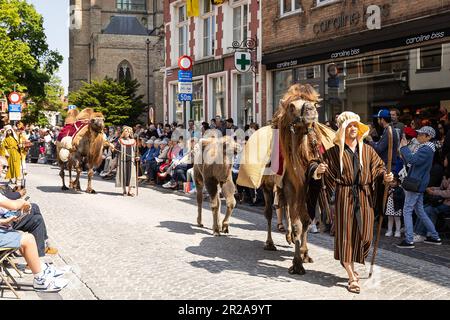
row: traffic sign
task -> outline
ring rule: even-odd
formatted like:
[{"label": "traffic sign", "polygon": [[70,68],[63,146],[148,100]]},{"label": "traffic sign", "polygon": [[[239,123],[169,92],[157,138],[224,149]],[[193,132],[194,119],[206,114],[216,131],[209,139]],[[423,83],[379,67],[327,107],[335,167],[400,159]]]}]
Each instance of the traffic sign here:
[{"label": "traffic sign", "polygon": [[75,105],[68,105],[68,110],[76,109],[78,107]]},{"label": "traffic sign", "polygon": [[21,112],[9,112],[9,119],[10,121],[14,121],[21,120]]},{"label": "traffic sign", "polygon": [[178,61],[178,65],[180,69],[186,71],[191,69],[193,64],[192,60],[189,56],[185,55],[184,55],[180,57],[179,57]]},{"label": "traffic sign", "polygon": [[179,82],[178,85],[178,91],[181,95],[181,93],[192,94],[193,92],[193,87],[192,82]]},{"label": "traffic sign", "polygon": [[9,101],[13,104],[16,104],[20,102],[21,101],[21,97],[19,93],[15,92],[11,92],[8,97]]},{"label": "traffic sign", "polygon": [[188,71],[180,70],[178,72],[178,81],[181,82],[192,82],[192,71]]},{"label": "traffic sign", "polygon": [[192,101],[192,96],[193,98],[192,94],[191,94],[182,93],[178,94],[178,100],[181,101]]},{"label": "traffic sign", "polygon": [[9,104],[8,109],[8,110],[10,113],[13,112],[20,113],[21,111],[21,105],[19,104]]}]

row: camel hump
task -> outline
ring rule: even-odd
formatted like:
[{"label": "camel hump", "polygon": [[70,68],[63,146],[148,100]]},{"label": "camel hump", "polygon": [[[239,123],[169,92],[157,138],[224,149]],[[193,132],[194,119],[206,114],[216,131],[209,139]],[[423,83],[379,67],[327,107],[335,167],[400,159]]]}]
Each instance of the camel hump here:
[{"label": "camel hump", "polygon": [[79,114],[79,113],[78,109],[72,109],[67,112],[67,116],[65,120],[65,125],[70,124],[71,124],[75,123]]},{"label": "camel hump", "polygon": [[85,108],[80,112],[76,118],[76,120],[87,120],[91,119],[91,117],[94,112],[95,111],[91,108]]}]

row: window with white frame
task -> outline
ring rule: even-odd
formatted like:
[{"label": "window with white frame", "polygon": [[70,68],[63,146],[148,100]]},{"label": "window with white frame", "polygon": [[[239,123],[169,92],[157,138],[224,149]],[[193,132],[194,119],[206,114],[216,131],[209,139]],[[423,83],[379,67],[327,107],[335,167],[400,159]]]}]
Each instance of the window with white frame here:
[{"label": "window with white frame", "polygon": [[323,5],[339,1],[341,0],[316,0],[317,2],[317,6]]},{"label": "window with white frame", "polygon": [[211,117],[219,116],[224,119],[227,115],[226,110],[226,98],[225,81],[225,77],[215,77],[211,79],[211,86],[212,94],[211,113]]},{"label": "window with white frame", "polygon": [[146,9],[146,1],[144,0],[117,0],[116,2],[116,6],[118,10],[123,11],[145,11]]},{"label": "window with white frame", "polygon": [[176,25],[178,37],[178,55],[180,56],[189,54],[188,53],[188,40],[189,36],[188,31],[188,26],[189,22],[188,18],[186,14],[186,5],[182,5],[178,7],[177,8],[177,25]]},{"label": "window with white frame", "polygon": [[215,31],[215,18],[213,9],[210,0],[203,0],[202,16],[201,16],[203,28],[203,57],[212,56],[214,55]]},{"label": "window with white frame", "polygon": [[440,69],[442,65],[442,44],[433,45],[424,47],[418,49],[419,54],[418,69],[424,70],[431,69]]},{"label": "window with white frame", "polygon": [[280,0],[280,14],[281,16],[288,15],[299,12],[301,12],[301,9],[300,0]]},{"label": "window with white frame", "polygon": [[247,39],[248,33],[248,4],[244,4],[233,8],[233,41],[238,41],[240,42],[246,39]]}]

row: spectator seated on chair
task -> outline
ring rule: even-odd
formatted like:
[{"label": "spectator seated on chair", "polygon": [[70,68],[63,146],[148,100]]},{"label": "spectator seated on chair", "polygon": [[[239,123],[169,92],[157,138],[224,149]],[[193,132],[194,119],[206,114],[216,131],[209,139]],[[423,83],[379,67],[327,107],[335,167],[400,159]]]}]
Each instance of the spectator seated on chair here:
[{"label": "spectator seated on chair", "polygon": [[147,150],[143,155],[141,158],[141,161],[143,169],[143,175],[139,177],[139,179],[144,180],[148,180],[149,178],[148,173],[152,165],[152,163],[156,162],[155,158],[159,156],[159,150],[160,140],[158,139],[152,140],[154,139],[151,139],[147,141]]},{"label": "spectator seated on chair", "polygon": [[168,157],[169,147],[169,140],[167,139],[163,139],[160,144],[160,147],[159,154],[152,163],[148,172],[148,176],[150,180],[150,181],[154,181],[156,178],[156,176],[160,169],[160,166],[166,162]]},{"label": "spectator seated on chair", "polygon": [[[38,251],[34,236],[29,233],[25,233],[10,229],[4,227],[21,220],[16,216],[12,216],[8,218],[0,218],[0,244],[0,248],[10,248],[19,250],[30,268],[34,276],[33,284],[33,288],[37,291],[54,292],[58,292],[68,284],[67,280],[60,278],[66,271],[57,269],[51,265],[42,263],[39,258]],[[2,217],[8,211],[14,211],[23,210],[26,206],[30,206],[30,204],[22,199],[14,200],[5,199],[0,200],[0,217]]]},{"label": "spectator seated on chair", "polygon": [[172,160],[171,169],[171,180],[162,186],[166,188],[176,189],[182,183],[187,181],[187,171],[193,167],[193,148],[185,153],[184,149],[181,149],[177,156]]}]

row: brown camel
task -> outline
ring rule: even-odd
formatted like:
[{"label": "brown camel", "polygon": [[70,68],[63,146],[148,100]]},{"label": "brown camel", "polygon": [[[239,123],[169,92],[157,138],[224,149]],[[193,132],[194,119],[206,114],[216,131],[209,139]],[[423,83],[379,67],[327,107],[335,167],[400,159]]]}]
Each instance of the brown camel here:
[{"label": "brown camel", "polygon": [[[332,146],[333,132],[326,129],[317,122],[318,118],[316,107],[318,100],[318,95],[312,87],[297,84],[291,87],[283,98],[277,111],[272,120],[272,128],[278,130],[280,149],[283,160],[283,169],[281,175],[269,174],[265,171],[265,175],[255,180],[257,184],[248,183],[245,178],[245,165],[241,165],[238,181],[240,185],[251,187],[262,187],[265,199],[265,214],[268,225],[267,239],[265,245],[265,250],[276,250],[271,235],[271,225],[275,190],[278,195],[278,206],[286,210],[288,226],[286,237],[287,243],[294,243],[295,248],[293,264],[289,269],[289,273],[304,274],[305,270],[302,263],[314,262],[308,254],[307,239],[307,231],[312,219],[320,188],[320,184],[312,184],[308,179],[308,168],[310,161],[317,159],[317,152],[321,147],[328,148]],[[245,152],[250,154],[256,152],[246,148]],[[248,147],[259,144],[249,141]]]},{"label": "brown camel", "polygon": [[[81,111],[76,117],[77,121],[86,123],[73,138],[68,145],[64,145],[64,140],[57,143],[57,153],[60,166],[60,175],[63,183],[62,190],[68,190],[65,184],[65,178],[64,170],[66,162],[69,173],[70,188],[81,191],[79,178],[84,167],[87,166],[88,170],[88,185],[86,191],[88,193],[96,193],[92,186],[92,178],[94,174],[94,167],[100,165],[102,160],[103,147],[108,144],[104,139],[103,133],[104,123],[104,116],[100,113],[95,112],[90,107]],[[63,159],[61,149],[70,147],[68,156]],[[71,171],[73,167],[76,171],[76,177],[74,181],[71,180]]]},{"label": "brown camel", "polygon": [[[232,164],[233,156],[239,147],[230,136],[218,137],[216,130],[210,130],[205,135],[207,138],[200,139],[194,150],[194,180],[196,185],[197,195],[198,213],[197,222],[198,226],[203,227],[202,220],[203,187],[205,186],[209,194],[211,203],[211,208],[213,215],[213,235],[219,236],[220,232],[229,233],[229,219],[236,204],[234,196],[235,188],[232,178]],[[226,214],[221,225],[219,221],[220,204],[219,187],[221,188],[222,193],[226,200]]]}]

